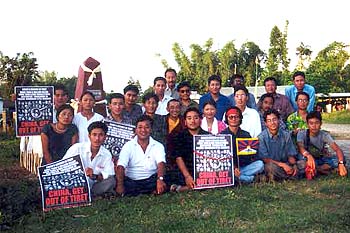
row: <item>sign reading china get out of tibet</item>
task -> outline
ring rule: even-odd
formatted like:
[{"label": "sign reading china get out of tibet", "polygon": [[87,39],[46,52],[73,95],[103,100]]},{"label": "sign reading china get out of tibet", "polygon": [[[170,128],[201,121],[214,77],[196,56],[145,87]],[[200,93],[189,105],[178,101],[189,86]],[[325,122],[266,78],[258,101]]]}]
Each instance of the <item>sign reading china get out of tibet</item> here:
[{"label": "sign reading china get out of tibet", "polygon": [[196,189],[210,188],[230,186],[234,185],[234,172],[232,139],[232,135],[219,135],[215,136],[211,135],[194,135],[194,178],[196,185]]},{"label": "sign reading china get out of tibet", "polygon": [[15,89],[16,99],[15,103],[16,111],[16,136],[29,136],[40,135],[42,129],[44,125],[53,122],[53,111],[54,107],[53,100],[53,86],[16,86]]}]

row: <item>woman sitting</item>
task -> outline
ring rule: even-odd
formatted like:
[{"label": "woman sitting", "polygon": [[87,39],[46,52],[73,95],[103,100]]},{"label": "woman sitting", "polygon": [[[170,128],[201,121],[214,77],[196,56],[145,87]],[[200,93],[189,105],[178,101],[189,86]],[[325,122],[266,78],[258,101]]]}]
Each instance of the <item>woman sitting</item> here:
[{"label": "woman sitting", "polygon": [[226,124],[224,122],[220,121],[218,121],[215,117],[217,109],[216,106],[216,102],[212,100],[210,100],[206,102],[203,107],[203,118],[201,124],[201,128],[206,131],[210,132],[211,134],[216,135],[218,134],[226,128]]},{"label": "woman sitting", "polygon": [[43,152],[43,156],[42,165],[48,164],[62,159],[68,149],[74,144],[78,141],[78,130],[76,126],[72,124],[74,113],[74,109],[69,105],[64,104],[57,109],[56,120],[57,118],[57,123],[48,124],[44,126],[41,135],[41,139]]}]

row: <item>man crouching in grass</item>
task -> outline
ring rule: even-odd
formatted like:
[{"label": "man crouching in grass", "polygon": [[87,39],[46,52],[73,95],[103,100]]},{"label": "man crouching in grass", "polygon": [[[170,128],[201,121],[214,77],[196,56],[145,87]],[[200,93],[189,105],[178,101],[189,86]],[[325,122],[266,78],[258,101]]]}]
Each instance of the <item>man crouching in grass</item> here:
[{"label": "man crouching in grass", "polygon": [[259,158],[263,160],[265,164],[265,171],[267,178],[271,181],[275,180],[278,181],[289,179],[295,179],[300,177],[300,173],[304,170],[305,166],[305,162],[303,160],[297,161],[297,152],[292,140],[289,132],[286,131],[279,128],[279,119],[280,115],[275,109],[269,109],[264,114],[264,120],[267,128],[258,136],[259,140],[259,145],[258,154]]},{"label": "man crouching in grass", "polygon": [[162,194],[166,189],[166,185],[164,180],[165,166],[165,153],[164,146],[159,142],[155,140],[151,137],[153,119],[147,115],[143,115],[136,120],[135,138],[126,143],[121,150],[119,157],[117,169],[117,185],[116,189],[117,193],[123,196],[124,194],[128,196],[136,196],[140,194],[150,194],[148,193]]},{"label": "man crouching in grass", "polygon": [[112,156],[110,152],[105,148],[101,145],[104,143],[108,129],[107,125],[102,122],[99,121],[91,123],[88,127],[88,132],[89,142],[77,143],[71,146],[65,154],[64,159],[80,154],[82,161],[85,168],[85,172],[88,178],[89,183],[91,191],[93,198],[107,194],[115,194],[114,190],[116,183],[115,178],[114,165],[112,161]]},{"label": "man crouching in grass", "polygon": [[[307,114],[306,118],[308,127],[308,129],[303,131],[298,132],[297,137],[297,143],[299,151],[306,159],[306,176],[309,168],[310,172],[308,179],[310,179],[314,176],[316,172],[319,174],[324,174],[326,175],[330,173],[332,169],[338,168],[338,172],[340,176],[347,176],[347,170],[345,164],[344,156],[343,152],[336,143],[329,133],[321,130],[322,121],[322,117],[320,113],[316,111]],[[337,156],[331,156],[329,150],[328,152],[328,147],[332,148],[335,152]]]}]

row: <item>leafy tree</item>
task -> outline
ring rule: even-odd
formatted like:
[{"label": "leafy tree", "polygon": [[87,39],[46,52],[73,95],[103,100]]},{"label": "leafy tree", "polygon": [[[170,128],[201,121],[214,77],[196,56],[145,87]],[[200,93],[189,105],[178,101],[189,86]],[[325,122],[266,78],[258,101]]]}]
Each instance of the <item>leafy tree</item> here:
[{"label": "leafy tree", "polygon": [[69,78],[63,77],[57,80],[59,81],[56,82],[63,84],[66,88],[68,92],[68,94],[70,98],[74,98],[75,94],[76,85],[77,81],[77,77],[75,76],[73,76]]},{"label": "leafy tree", "polygon": [[307,79],[310,84],[313,85],[318,93],[343,92],[347,90],[347,87],[345,86],[347,79],[344,83],[344,79],[343,74],[346,78],[347,71],[342,70],[350,56],[346,49],[348,46],[341,42],[333,42],[328,46],[324,49],[320,51],[314,61],[311,62],[310,66],[307,70]]},{"label": "leafy tree", "polygon": [[296,49],[296,54],[298,57],[298,63],[296,69],[297,70],[303,71],[307,69],[306,68],[305,62],[309,64],[311,60],[311,56],[312,52],[309,45],[304,45],[304,44],[302,41],[301,44]]},{"label": "leafy tree", "polygon": [[5,88],[4,87],[3,94],[3,98],[9,98],[10,94],[13,93],[15,86],[22,86],[31,85],[39,75],[37,69],[38,68],[37,59],[33,57],[35,55],[31,52],[22,54],[18,53],[15,57],[11,58],[9,56],[5,56],[1,51],[0,53],[0,80]]},{"label": "leafy tree", "polygon": [[229,41],[229,42],[225,44],[223,48],[217,52],[217,56],[219,61],[217,72],[217,74],[221,76],[223,83],[222,81],[223,86],[229,86],[228,80],[230,76],[234,74],[236,70],[238,57],[237,56],[238,51],[237,51],[233,42],[234,41]]},{"label": "leafy tree", "polygon": [[45,71],[43,73],[42,71],[37,79],[36,78],[35,84],[40,85],[54,85],[58,82],[57,80],[57,76],[56,72],[52,71],[53,72]]},{"label": "leafy tree", "polygon": [[282,33],[278,27],[276,26],[273,27],[270,36],[270,46],[268,54],[268,57],[266,65],[266,76],[274,76],[282,85],[288,82],[290,76],[290,72],[288,70],[290,59],[287,58],[288,53],[287,46],[287,31],[289,22],[287,20],[284,32]]}]

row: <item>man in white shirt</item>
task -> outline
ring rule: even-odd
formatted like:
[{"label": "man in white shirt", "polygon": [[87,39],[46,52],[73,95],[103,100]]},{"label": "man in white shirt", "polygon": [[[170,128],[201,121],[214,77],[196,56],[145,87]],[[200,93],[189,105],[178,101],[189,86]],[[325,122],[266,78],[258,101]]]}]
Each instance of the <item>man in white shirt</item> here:
[{"label": "man in white shirt", "polygon": [[167,86],[165,90],[165,95],[169,96],[175,99],[179,99],[179,94],[177,90],[176,83],[177,74],[175,70],[176,69],[169,68],[167,69],[166,70],[164,76],[167,82]]},{"label": "man in white shirt", "polygon": [[106,137],[108,129],[105,123],[97,121],[90,124],[88,128],[89,136],[88,134],[89,140],[88,142],[77,143],[71,146],[65,154],[64,159],[70,157],[80,154],[85,171],[85,172],[88,177],[91,192],[93,197],[100,196],[106,193],[114,194],[115,187],[116,183],[115,178],[114,165],[112,161],[112,156],[110,152],[105,148],[102,145]]},{"label": "man in white shirt", "polygon": [[254,109],[247,107],[247,102],[249,98],[249,93],[246,87],[242,86],[237,86],[236,88],[235,86],[234,97],[236,105],[241,111],[243,116],[242,123],[240,127],[244,130],[249,132],[252,137],[257,137],[261,132],[261,128],[260,117],[257,111]]},{"label": "man in white shirt", "polygon": [[167,108],[167,104],[169,100],[173,99],[173,98],[167,95],[165,95],[165,90],[167,83],[166,79],[163,77],[156,77],[154,80],[154,84],[153,89],[155,94],[158,96],[159,100],[157,109],[155,113],[161,115],[167,115],[168,113]]},{"label": "man in white shirt", "polygon": [[142,115],[136,122],[135,137],[124,145],[120,153],[117,168],[117,186],[116,190],[118,194],[123,195],[133,196],[150,193],[162,194],[166,189],[166,185],[164,180],[165,168],[165,153],[164,146],[160,143],[154,140],[151,136],[152,123],[153,119],[146,115]]}]

